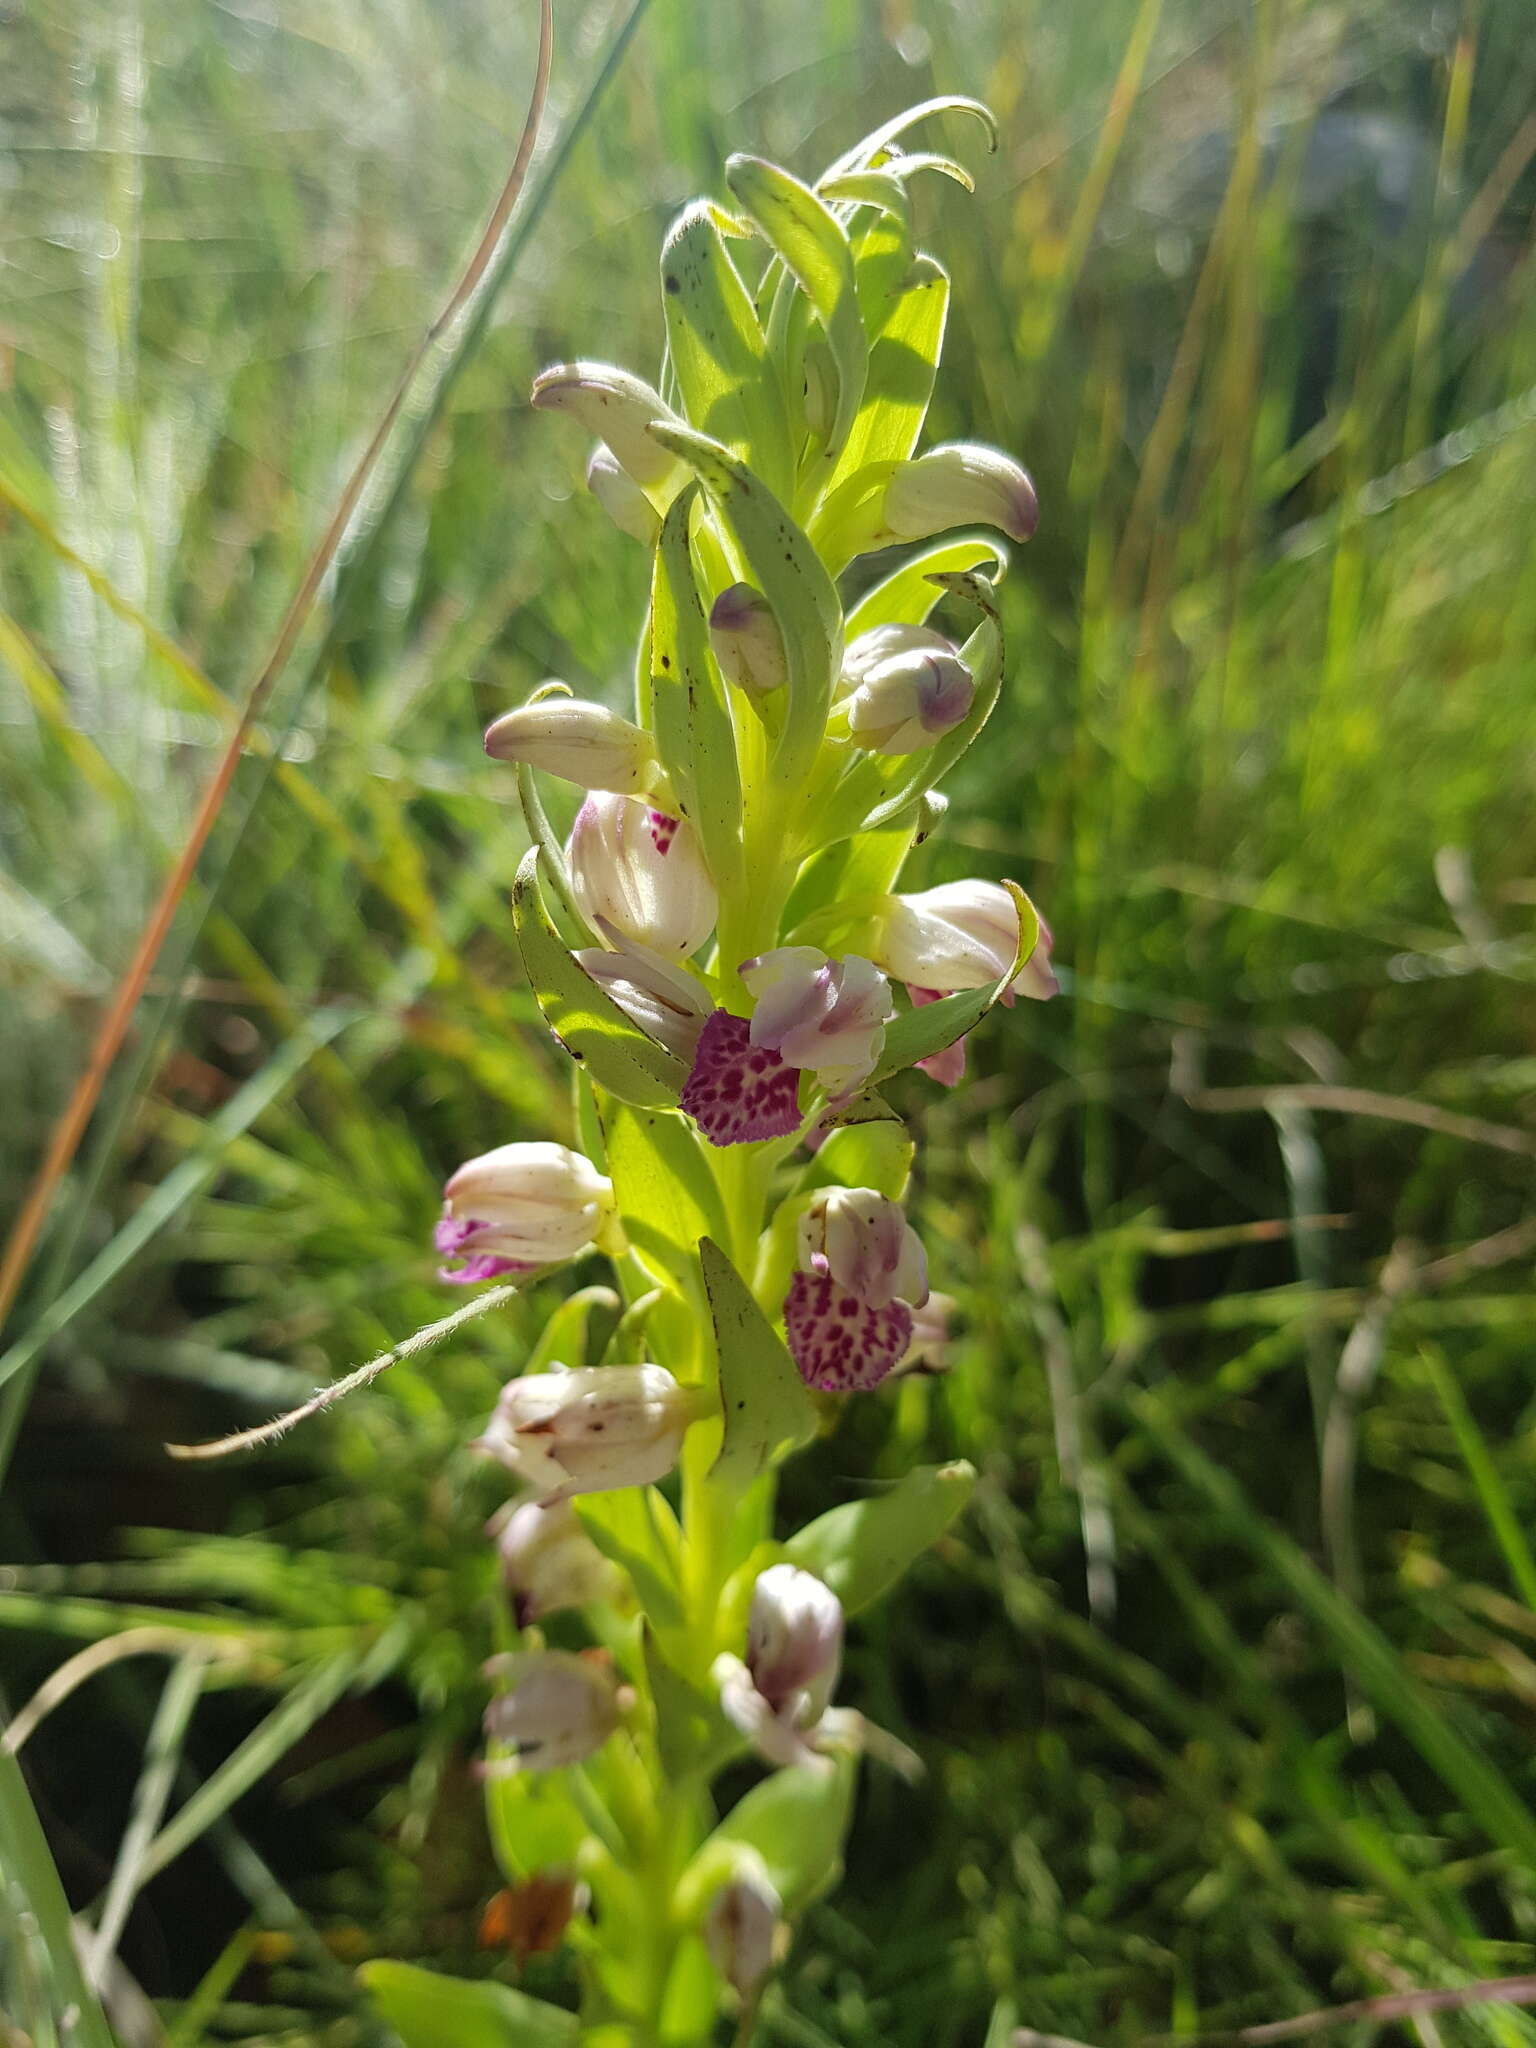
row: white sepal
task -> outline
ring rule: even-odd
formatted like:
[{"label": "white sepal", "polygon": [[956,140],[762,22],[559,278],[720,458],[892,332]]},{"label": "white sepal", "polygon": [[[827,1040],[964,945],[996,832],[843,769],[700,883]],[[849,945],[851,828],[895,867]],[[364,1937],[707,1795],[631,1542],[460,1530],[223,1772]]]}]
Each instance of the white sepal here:
[{"label": "white sepal", "polygon": [[657,764],[651,735],[602,704],[552,694],[506,713],[493,722],[485,734],[485,752],[494,759],[521,762],[590,790],[634,794],[649,788]]},{"label": "white sepal", "polygon": [[1039,508],[1034,486],[1026,471],[1004,452],[980,443],[944,443],[898,468],[883,494],[882,515],[886,528],[898,539],[921,539],[962,525],[981,524],[995,527],[1017,541],[1028,541],[1038,526]]},{"label": "white sepal", "polygon": [[696,1405],[665,1368],[645,1363],[552,1371],[513,1379],[504,1388],[488,1427],[474,1447],[497,1460],[527,1483],[546,1501],[561,1501],[578,1494],[645,1484],[663,1477],[675,1465]]},{"label": "white sepal", "polygon": [[694,953],[714,929],[719,903],[690,826],[631,797],[595,792],[581,805],[566,849],[572,889],[579,910],[595,928],[604,919],[622,935],[675,960]]}]

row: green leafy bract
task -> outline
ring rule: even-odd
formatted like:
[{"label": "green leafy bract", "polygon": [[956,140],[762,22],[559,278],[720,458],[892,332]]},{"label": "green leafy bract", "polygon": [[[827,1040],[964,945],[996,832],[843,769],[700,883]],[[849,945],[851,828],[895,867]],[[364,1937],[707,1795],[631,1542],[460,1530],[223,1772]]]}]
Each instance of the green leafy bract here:
[{"label": "green leafy bract", "polygon": [[991,110],[981,101],[966,96],[947,94],[934,97],[903,110],[869,133],[834,162],[823,176],[822,183],[879,162],[896,139],[923,121],[935,115],[948,112],[964,113],[979,121],[987,132],[989,149],[996,149],[998,137],[997,122]]},{"label": "green leafy bract", "polygon": [[887,309],[871,343],[863,402],[835,474],[834,482],[880,464],[908,461],[917,446],[932,394],[946,324],[950,287],[947,273],[931,257],[919,256],[906,269],[900,283],[885,290]]},{"label": "green leafy bract", "polygon": [[574,1059],[585,1064],[593,1079],[609,1092],[640,1107],[674,1107],[688,1072],[679,1060],[641,1031],[585,972],[560,939],[543,901],[540,883],[541,852],[530,847],[518,869],[513,890],[514,925],[525,969],[546,1022]]},{"label": "green leafy bract", "polygon": [[683,406],[693,427],[720,442],[786,494],[793,474],[787,410],[778,372],[749,295],[724,246],[713,207],[697,202],[678,216],[662,249],[661,270],[669,352]]},{"label": "green leafy bract", "polygon": [[822,848],[800,871],[786,910],[786,924],[794,943],[827,943],[827,950],[838,950],[831,942],[845,931],[858,928],[894,887],[913,844],[916,818],[908,818],[878,830],[843,837]]},{"label": "green leafy bract", "polygon": [[[532,768],[524,761],[516,768],[516,783],[520,805],[531,843],[542,856],[542,873],[554,899],[552,918],[561,937],[570,945],[593,945],[597,943],[575,903],[571,890],[563,852],[545,811]],[[544,693],[536,693],[527,701],[534,702]]]},{"label": "green leafy bract", "polygon": [[588,1832],[587,1824],[571,1800],[562,1774],[527,1772],[494,1777],[485,1786],[487,1821],[500,1868],[510,1881],[518,1881],[545,1869],[565,1867],[573,1863]]},{"label": "green leafy bract", "polygon": [[881,1104],[881,1114],[832,1129],[808,1164],[801,1186],[810,1189],[835,1186],[871,1188],[890,1199],[900,1201],[905,1194],[915,1153],[915,1145],[904,1123]]},{"label": "green leafy bract", "polygon": [[842,177],[823,180],[818,187],[819,196],[829,203],[848,207],[873,206],[891,215],[903,237],[910,240],[912,211],[910,197],[903,180],[891,174],[888,168],[850,173]]},{"label": "green leafy bract", "polygon": [[387,2021],[408,2048],[493,2048],[572,2048],[579,2035],[578,2016],[497,1982],[455,1979],[397,1961],[379,1960],[364,1964],[357,1973]]},{"label": "green leafy bract", "polygon": [[710,1473],[714,1482],[739,1487],[756,1477],[779,1453],[809,1438],[815,1427],[815,1408],[783,1341],[776,1335],[741,1276],[718,1245],[706,1236],[699,1244],[699,1256],[718,1348],[723,1431],[721,1448]]},{"label": "green leafy bract", "polygon": [[705,1692],[681,1674],[667,1656],[653,1631],[647,1627],[643,1636],[643,1651],[648,1687],[656,1712],[658,1750],[666,1777],[674,1783],[706,1774],[723,1762],[738,1748],[739,1736],[723,1719],[715,1692]]},{"label": "green leafy bract", "polygon": [[824,734],[831,696],[833,669],[841,649],[842,613],[835,586],[810,541],[762,480],[718,443],[691,432],[659,425],[654,435],[694,468],[723,525],[773,612],[783,638],[787,668],[787,707],[773,762],[781,796],[793,796],[816,755]]},{"label": "green leafy bract", "polygon": [[913,1468],[887,1491],[867,1499],[843,1503],[804,1527],[785,1547],[789,1561],[823,1580],[836,1594],[846,1613],[852,1616],[875,1601],[902,1577],[912,1562],[938,1538],[966,1505],[974,1488],[976,1474],[968,1462],[958,1461],[944,1465]]},{"label": "green leafy bract", "polygon": [[680,1117],[607,1099],[598,1102],[607,1162],[632,1252],[656,1279],[697,1301],[698,1270],[693,1248],[702,1235],[726,1236],[728,1226],[718,1187],[701,1152]]},{"label": "green leafy bract", "polygon": [[954,159],[936,153],[915,151],[884,154],[878,168],[827,176],[820,180],[817,188],[823,197],[833,201],[887,205],[889,186],[903,193],[911,178],[924,171],[936,172],[959,184],[968,192],[975,192],[975,181],[965,167]]},{"label": "green leafy bract", "polygon": [[522,1370],[527,1374],[543,1372],[555,1364],[577,1367],[593,1363],[622,1311],[619,1297],[610,1287],[592,1286],[577,1290],[560,1302],[550,1315]]},{"label": "green leafy bract", "polygon": [[577,1496],[572,1505],[595,1544],[628,1577],[643,1611],[656,1629],[666,1634],[681,1627],[683,1617],[681,1599],[681,1536],[675,1513],[663,1495],[653,1486],[622,1488]]},{"label": "green leafy bract", "polygon": [[826,456],[834,461],[847,440],[864,393],[868,347],[859,308],[851,246],[842,225],[815,193],[779,167],[753,156],[735,155],[727,161],[726,176],[729,187],[808,298],[822,325],[838,375],[838,399],[826,446]]},{"label": "green leafy bract", "polygon": [[901,623],[922,625],[945,594],[945,587],[938,579],[942,574],[983,570],[993,583],[1001,579],[1009,562],[1005,546],[993,537],[961,537],[929,545],[907,559],[898,569],[868,590],[848,613],[846,631],[849,640],[880,626]]},{"label": "green leafy bract", "polygon": [[782,1769],[749,1791],[723,1820],[700,1854],[707,1857],[713,1844],[743,1843],[758,1852],[787,1912],[792,1915],[833,1884],[841,1872],[843,1844],[850,1821],[855,1770],[853,1757],[842,1753],[822,1767],[805,1766]]},{"label": "green leafy bract", "polygon": [[689,523],[697,486],[678,494],[665,519],[658,539],[650,616],[650,694],[658,752],[675,790],[680,810],[697,831],[705,862],[718,890],[725,894],[739,887],[741,870],[741,790],[734,729],[725,689],[711,652],[706,621],[695,581],[689,539]]}]

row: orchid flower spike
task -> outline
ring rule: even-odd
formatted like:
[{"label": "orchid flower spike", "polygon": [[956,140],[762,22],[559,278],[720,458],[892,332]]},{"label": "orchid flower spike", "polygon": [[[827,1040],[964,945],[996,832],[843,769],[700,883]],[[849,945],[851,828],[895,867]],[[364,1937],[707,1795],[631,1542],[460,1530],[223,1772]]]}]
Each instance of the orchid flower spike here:
[{"label": "orchid flower spike", "polygon": [[974,675],[951,643],[925,629],[907,628],[908,635],[923,634],[923,645],[913,639],[871,659],[857,640],[844,663],[843,677],[853,671],[860,678],[843,707],[849,737],[855,745],[888,757],[922,751],[968,716],[975,694]]},{"label": "orchid flower spike", "polygon": [[581,805],[566,848],[573,895],[582,914],[599,930],[603,919],[626,938],[679,961],[695,952],[713,930],[719,909],[716,894],[689,824],[628,796],[595,792]]},{"label": "orchid flower spike", "polygon": [[957,1306],[955,1299],[947,1294],[931,1292],[924,1303],[914,1305],[913,1329],[910,1343],[897,1368],[904,1374],[921,1372],[931,1375],[941,1375],[949,1370],[950,1323]]},{"label": "orchid flower spike", "polygon": [[582,1154],[548,1141],[510,1143],[468,1161],[446,1182],[442,1216],[433,1233],[437,1250],[460,1265],[439,1270],[441,1279],[468,1285],[514,1272],[528,1272],[575,1258],[596,1244],[619,1242],[612,1185]]},{"label": "orchid flower spike", "polygon": [[783,1916],[783,1903],[760,1856],[745,1850],[734,1874],[714,1892],[701,1929],[710,1955],[721,1975],[743,2001],[752,1999],[787,1947],[789,1931]]},{"label": "orchid flower spike", "polygon": [[801,1220],[799,1231],[799,1262],[803,1271],[832,1280],[870,1306],[881,1307],[898,1298],[917,1306],[928,1299],[926,1258],[922,1244],[897,1203],[871,1189],[834,1187],[817,1193]]},{"label": "orchid flower spike", "polygon": [[868,960],[855,955],[833,960],[812,946],[776,948],[741,966],[741,980],[756,1000],[750,1027],[751,1043],[774,1050],[790,1065],[812,1071],[831,1095],[847,1094],[859,1085],[875,1067],[884,1043],[884,1027],[895,1014],[887,978]]},{"label": "orchid flower spike", "polygon": [[834,694],[839,701],[848,698],[867,682],[874,671],[890,661],[899,657],[929,653],[937,655],[955,652],[954,643],[933,628],[909,623],[889,623],[863,631],[849,642],[844,652]]},{"label": "orchid flower spike", "polygon": [[599,443],[589,458],[586,474],[588,489],[620,530],[648,546],[654,545],[662,521],[644,490],[604,444]]},{"label": "orchid flower spike", "polygon": [[748,583],[736,583],[726,588],[715,600],[708,619],[711,642],[721,673],[755,699],[763,697],[784,685],[789,674],[782,633],[772,610],[761,593]]},{"label": "orchid flower spike", "polygon": [[531,390],[531,403],[536,408],[567,413],[605,443],[619,465],[641,488],[662,488],[681,472],[680,462],[645,430],[651,422],[661,420],[682,424],[658,393],[637,376],[616,366],[586,360],[550,366],[538,375]]}]

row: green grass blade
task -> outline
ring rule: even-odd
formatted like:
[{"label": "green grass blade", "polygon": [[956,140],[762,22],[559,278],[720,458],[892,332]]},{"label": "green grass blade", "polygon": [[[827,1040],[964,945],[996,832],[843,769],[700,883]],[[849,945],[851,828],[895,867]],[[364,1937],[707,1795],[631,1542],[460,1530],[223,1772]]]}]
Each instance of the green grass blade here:
[{"label": "green grass blade", "polygon": [[0,1359],[0,1388],[29,1372],[48,1344],[127,1270],[136,1256],[220,1171],[225,1148],[283,1093],[319,1048],[328,1043],[361,1014],[349,1005],[323,1012],[298,1032],[258,1074],[244,1084],[208,1125],[206,1141],[199,1153],[172,1171],[72,1285],[59,1294]]},{"label": "green grass blade", "polygon": [[1275,1574],[1316,1627],[1332,1642],[1343,1667],[1382,1715],[1396,1725],[1494,1843],[1512,1851],[1528,1870],[1536,1870],[1536,1821],[1524,1800],[1481,1750],[1442,1713],[1380,1631],[1343,1598],[1298,1547],[1254,1512],[1234,1479],[1215,1464],[1167,1420],[1156,1396],[1142,1392],[1127,1400],[1132,1416],[1191,1486],[1201,1493],[1230,1532]]},{"label": "green grass blade", "polygon": [[1536,1562],[1513,1504],[1459,1384],[1440,1350],[1426,1345],[1420,1350],[1420,1361],[1441,1404],[1517,1593],[1536,1612]]},{"label": "green grass blade", "polygon": [[304,1679],[213,1771],[144,1849],[138,1865],[138,1882],[142,1886],[176,1859],[279,1761],[284,1754],[339,1700],[358,1674],[359,1658],[350,1651],[326,1659]]},{"label": "green grass blade", "polygon": [[146,1742],[143,1764],[90,1951],[89,1969],[93,1981],[99,1984],[116,1949],[135,1898],[142,1886],[144,1860],[171,1792],[181,1747],[207,1672],[205,1659],[188,1655],[174,1664],[167,1678]]},{"label": "green grass blade", "polygon": [[15,1904],[31,1917],[53,1993],[54,2019],[62,2026],[66,2013],[73,2013],[68,2036],[74,2048],[115,2048],[113,2036],[94,1994],[86,1984],[76,1956],[69,1906],[15,1756],[0,1748],[0,1900],[10,1891]]}]

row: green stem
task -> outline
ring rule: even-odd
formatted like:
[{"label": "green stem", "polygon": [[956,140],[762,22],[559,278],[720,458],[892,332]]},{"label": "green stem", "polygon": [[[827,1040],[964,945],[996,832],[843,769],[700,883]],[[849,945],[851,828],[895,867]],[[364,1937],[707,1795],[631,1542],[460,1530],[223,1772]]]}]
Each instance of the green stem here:
[{"label": "green stem", "polygon": [[685,1596],[693,1669],[697,1681],[707,1686],[709,1669],[717,1650],[718,1612],[721,1592],[730,1569],[730,1535],[738,1503],[735,1496],[710,1475],[719,1440],[713,1430],[695,1430],[685,1444],[682,1467]]},{"label": "green stem", "polygon": [[[678,1886],[713,1823],[710,1801],[668,1781],[649,1739],[634,1758],[645,1785],[628,1784],[623,1823],[625,1862],[642,1908],[630,1918],[629,1938],[641,1973],[640,2008],[632,2018],[634,2048],[655,2048],[684,1922],[678,1907]],[[707,1693],[713,1659],[721,1648],[720,1609],[722,1590],[736,1562],[734,1538],[740,1494],[713,1470],[720,1442],[718,1423],[712,1417],[686,1432],[681,1459],[682,1581],[688,1641],[688,1677]],[[700,1152],[719,1189],[727,1226],[724,1250],[751,1282],[773,1160],[757,1156],[757,1148],[717,1150],[698,1140]],[[697,1331],[696,1380],[707,1389],[717,1384],[718,1370],[712,1333],[702,1327]]]}]

